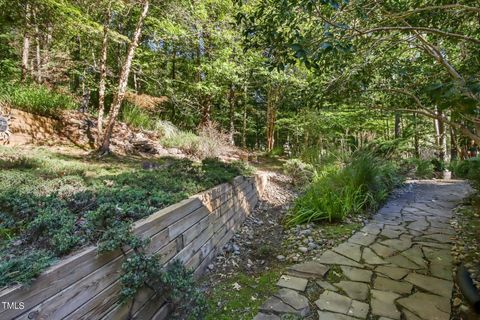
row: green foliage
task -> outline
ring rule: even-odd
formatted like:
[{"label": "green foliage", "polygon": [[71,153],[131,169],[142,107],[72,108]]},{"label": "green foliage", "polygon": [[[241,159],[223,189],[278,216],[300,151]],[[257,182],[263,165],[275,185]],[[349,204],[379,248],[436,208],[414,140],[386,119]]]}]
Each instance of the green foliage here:
[{"label": "green foliage", "polygon": [[64,94],[55,92],[45,86],[32,84],[25,84],[0,82],[0,104],[5,104],[11,107],[35,114],[54,117],[58,116],[58,113],[64,110],[71,110],[77,108],[77,103],[71,96]]},{"label": "green foliage", "polygon": [[126,102],[121,110],[120,120],[124,122],[133,127],[146,130],[151,130],[155,129],[156,121],[154,117],[149,113],[134,105]]},{"label": "green foliage", "polygon": [[474,184],[476,188],[480,188],[480,158],[474,157],[475,158],[470,158],[466,160],[462,160],[452,161],[450,165],[450,169],[456,177],[462,178],[470,180]]},{"label": "green foliage", "polygon": [[51,252],[44,250],[33,250],[35,251],[27,252],[18,256],[8,257],[0,253],[0,257],[1,261],[0,266],[0,287],[6,286],[16,282],[24,283],[28,283],[35,277],[52,264],[54,260],[54,256]]},{"label": "green foliage", "polygon": [[285,174],[289,175],[292,179],[294,185],[299,186],[304,186],[310,182],[313,178],[315,174],[315,169],[313,165],[304,163],[299,159],[289,159],[284,163],[283,167]]},{"label": "green foliage", "polygon": [[404,162],[404,166],[403,166],[405,169],[413,171],[413,173],[416,178],[423,179],[428,179],[434,177],[435,169],[435,167],[431,160],[428,160],[416,158],[410,158],[405,161]]},{"label": "green foliage", "polygon": [[[267,270],[257,276],[253,276],[249,274],[241,273],[236,273],[223,280],[214,287],[207,297],[209,308],[206,318],[208,320],[229,320],[233,319],[250,320],[256,315],[261,304],[277,291],[276,283],[281,275],[281,271],[277,270]],[[236,283],[241,287],[237,290],[233,289]]]},{"label": "green foliage", "polygon": [[4,257],[0,261],[0,268],[12,268],[18,266],[19,272],[10,274],[3,281],[9,284],[29,278],[21,270],[26,270],[27,265],[19,266],[23,263],[28,263],[27,255],[44,250],[52,256],[60,257],[85,244],[98,242],[100,251],[114,250],[126,245],[136,249],[144,245],[143,241],[131,235],[131,227],[134,221],[147,216],[161,208],[175,203],[191,195],[224,182],[230,181],[236,176],[250,173],[251,169],[241,163],[227,164],[215,159],[207,159],[202,163],[194,163],[188,160],[166,159],[156,161],[154,170],[143,170],[141,162],[133,159],[118,159],[112,158],[99,160],[79,158],[49,152],[39,148],[33,152],[29,150],[9,149],[3,147],[0,175],[0,254]]},{"label": "green foliage", "polygon": [[303,195],[296,200],[293,208],[286,219],[287,225],[301,224],[316,221],[340,221],[348,215],[357,213],[368,208],[376,208],[388,195],[389,191],[393,189],[401,180],[399,176],[398,169],[393,163],[383,160],[365,152],[358,152],[352,155],[352,159],[346,163],[344,167],[330,167],[321,172],[308,187]]}]

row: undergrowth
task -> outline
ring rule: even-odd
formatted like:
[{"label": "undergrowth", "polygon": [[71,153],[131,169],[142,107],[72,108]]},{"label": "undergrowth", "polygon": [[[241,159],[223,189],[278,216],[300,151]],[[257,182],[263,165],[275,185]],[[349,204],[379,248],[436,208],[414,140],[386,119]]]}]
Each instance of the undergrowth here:
[{"label": "undergrowth", "polygon": [[45,86],[36,84],[23,84],[12,82],[0,82],[0,105],[4,105],[12,107],[34,114],[52,117],[56,117],[60,111],[76,109],[79,106],[72,96],[54,91]]},{"label": "undergrowth", "polygon": [[375,208],[386,199],[389,193],[401,180],[398,167],[393,163],[376,156],[372,153],[359,151],[354,153],[344,164],[326,166],[313,180],[311,184],[307,187],[303,195],[297,198],[292,209],[286,218],[286,225],[293,225],[317,221],[340,221],[350,214],[358,213],[369,208]]},{"label": "undergrowth", "polygon": [[99,248],[104,251],[113,250],[127,244],[133,247],[141,245],[140,240],[131,238],[130,232],[133,222],[151,214],[159,209],[175,203],[191,195],[232,179],[236,176],[252,172],[241,163],[226,164],[214,159],[207,159],[198,164],[188,160],[168,159],[156,160],[156,170],[143,170],[141,161],[129,158],[87,159],[80,156],[53,153],[40,148],[33,150],[24,150],[0,147],[2,158],[0,162],[0,287],[17,283],[24,283],[36,276],[57,258],[62,256],[83,245],[99,243]]}]

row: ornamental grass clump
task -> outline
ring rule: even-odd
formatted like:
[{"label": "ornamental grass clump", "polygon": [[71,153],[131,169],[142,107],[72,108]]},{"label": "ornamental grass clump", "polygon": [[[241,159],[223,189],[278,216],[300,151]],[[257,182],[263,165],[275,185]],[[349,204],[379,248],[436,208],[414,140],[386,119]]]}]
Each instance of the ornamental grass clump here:
[{"label": "ornamental grass clump", "polygon": [[377,157],[370,153],[364,152],[357,152],[352,155],[351,159],[342,166],[330,167],[319,173],[305,191],[296,201],[291,212],[287,215],[286,224],[293,225],[318,221],[342,221],[347,215],[358,213],[370,208],[375,208],[386,199],[389,193],[401,180],[397,166],[392,163]]}]

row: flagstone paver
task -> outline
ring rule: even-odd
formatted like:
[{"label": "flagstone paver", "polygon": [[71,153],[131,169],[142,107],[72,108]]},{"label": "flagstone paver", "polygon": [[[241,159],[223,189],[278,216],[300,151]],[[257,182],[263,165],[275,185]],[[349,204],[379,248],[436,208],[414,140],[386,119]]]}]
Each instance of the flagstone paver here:
[{"label": "flagstone paver", "polygon": [[[471,192],[471,188],[463,181],[424,180],[409,182],[403,193],[392,199],[373,216],[372,220],[359,231],[353,234],[348,240],[321,254],[312,261],[294,265],[288,268],[277,284],[281,289],[264,303],[254,320],[278,320],[284,314],[291,314],[301,318],[312,316],[312,312],[317,312],[319,320],[353,320],[366,319],[393,320],[448,320],[450,316],[450,309],[453,284],[452,279],[452,256],[450,252],[454,231],[449,222],[454,207]],[[308,300],[310,284],[320,289],[320,294],[316,300]],[[330,273],[335,273],[334,277],[326,276]],[[336,279],[333,283],[327,279]]]}]

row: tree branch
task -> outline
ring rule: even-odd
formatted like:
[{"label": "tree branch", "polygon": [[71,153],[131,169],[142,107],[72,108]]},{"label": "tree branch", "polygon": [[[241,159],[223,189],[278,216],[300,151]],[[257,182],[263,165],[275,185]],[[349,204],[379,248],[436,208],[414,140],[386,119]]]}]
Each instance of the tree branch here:
[{"label": "tree branch", "polygon": [[379,27],[363,31],[359,31],[363,34],[366,34],[378,32],[389,31],[420,31],[437,34],[449,37],[457,38],[475,43],[476,44],[480,44],[480,40],[466,36],[461,34],[453,33],[448,32],[433,28],[424,27],[402,26],[393,26],[391,27]]}]

